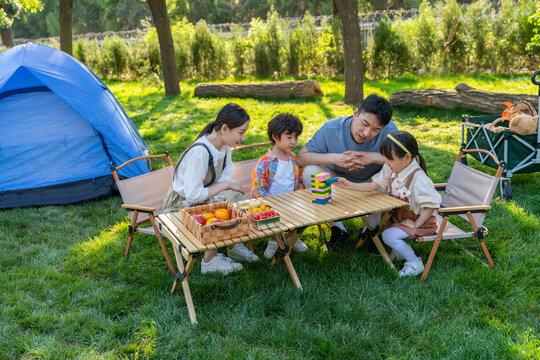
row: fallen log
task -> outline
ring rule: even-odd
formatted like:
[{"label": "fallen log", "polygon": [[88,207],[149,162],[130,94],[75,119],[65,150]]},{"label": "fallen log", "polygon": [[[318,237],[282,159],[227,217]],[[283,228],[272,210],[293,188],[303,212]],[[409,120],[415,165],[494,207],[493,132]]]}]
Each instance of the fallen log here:
[{"label": "fallen log", "polygon": [[263,98],[280,99],[314,97],[319,97],[324,95],[317,81],[313,80],[303,80],[301,81],[291,81],[273,82],[251,83],[242,84],[240,83],[202,83],[197,85],[194,91],[195,95],[201,97],[209,96],[226,97],[244,97]]},{"label": "fallen log", "polygon": [[527,101],[537,108],[538,106],[538,97],[534,95],[518,94],[510,94],[506,93],[485,91],[472,88],[464,83],[460,83],[453,89],[431,89],[411,90],[399,92],[392,94],[389,99],[392,105],[408,105],[422,107],[431,107],[448,110],[453,110],[459,107],[466,109],[473,110],[489,114],[499,114],[507,108],[502,102],[508,102],[515,103],[521,101]]}]

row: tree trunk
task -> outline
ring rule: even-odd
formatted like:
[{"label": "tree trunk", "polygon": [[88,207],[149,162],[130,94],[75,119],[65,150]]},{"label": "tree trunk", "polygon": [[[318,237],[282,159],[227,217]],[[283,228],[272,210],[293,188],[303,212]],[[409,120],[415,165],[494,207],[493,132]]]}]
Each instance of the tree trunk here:
[{"label": "tree trunk", "polygon": [[180,94],[180,90],[177,69],[174,46],[165,0],[147,0],[147,3],[151,11],[155,26],[157,31],[160,49],[162,70],[165,87],[165,94],[168,96],[176,95]]},{"label": "tree trunk", "polygon": [[358,18],[358,0],[334,0],[333,2],[341,20],[342,26],[344,57],[345,98],[344,101],[347,104],[359,104],[363,99],[363,82],[364,72],[363,68],[362,47],[361,35]]},{"label": "tree trunk", "polygon": [[73,46],[72,23],[72,18],[73,0],[60,0],[60,47],[62,51],[70,55],[73,55]]},{"label": "tree trunk", "polygon": [[313,97],[323,96],[322,91],[317,81],[313,80],[306,80],[302,81],[267,82],[261,83],[240,84],[212,83],[202,83],[197,85],[194,91],[194,95],[202,97],[207,96],[230,97],[242,97],[265,98],[281,99]]},{"label": "tree trunk", "polygon": [[404,91],[395,93],[390,96],[390,101],[393,106],[400,105],[408,105],[420,107],[431,107],[449,110],[453,110],[459,107],[465,109],[473,110],[489,114],[501,114],[507,107],[503,102],[515,103],[521,101],[527,101],[536,108],[538,105],[538,97],[534,95],[516,94],[511,94],[478,90],[470,87],[464,83],[459,83],[454,90],[448,89],[428,89]]},{"label": "tree trunk", "polygon": [[15,46],[14,41],[12,29],[11,27],[7,27],[9,28],[4,28],[0,29],[0,32],[3,45],[7,47],[7,48],[11,48]]}]

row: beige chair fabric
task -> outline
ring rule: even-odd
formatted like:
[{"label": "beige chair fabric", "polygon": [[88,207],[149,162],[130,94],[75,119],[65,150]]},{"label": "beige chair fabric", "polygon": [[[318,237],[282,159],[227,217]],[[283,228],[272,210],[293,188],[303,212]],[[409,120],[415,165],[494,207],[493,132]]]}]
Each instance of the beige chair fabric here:
[{"label": "beige chair fabric", "polygon": [[[455,162],[453,169],[448,180],[441,204],[442,207],[460,207],[465,206],[488,205],[490,204],[494,193],[498,184],[499,179],[495,177],[472,168],[459,162]],[[485,216],[484,214],[473,214],[474,219],[479,228],[482,224]],[[463,218],[468,221],[467,215],[459,215]]]},{"label": "beige chair fabric", "polygon": [[242,191],[247,199],[251,198],[251,189],[252,179],[251,172],[255,167],[259,159],[252,159],[235,163],[234,164],[234,171],[233,180],[238,181],[241,185]]},{"label": "beige chair fabric", "polygon": [[[159,215],[162,210],[163,200],[172,182],[174,173],[174,166],[169,166],[135,177],[118,181],[117,185],[123,200],[125,204],[152,207],[156,208],[155,216]],[[137,221],[141,222],[149,218],[148,214],[144,213],[139,213]],[[133,212],[129,211],[129,215],[132,220]],[[141,227],[140,232],[145,232]]]}]

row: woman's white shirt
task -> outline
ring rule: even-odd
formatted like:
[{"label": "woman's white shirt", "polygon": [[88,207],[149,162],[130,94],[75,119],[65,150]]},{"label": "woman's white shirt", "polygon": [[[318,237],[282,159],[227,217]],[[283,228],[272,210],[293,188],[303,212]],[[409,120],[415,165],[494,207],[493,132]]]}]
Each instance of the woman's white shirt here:
[{"label": "woman's white shirt", "polygon": [[[208,189],[204,186],[203,182],[208,170],[208,164],[209,158],[208,151],[202,146],[196,146],[187,152],[177,169],[172,183],[174,191],[186,199],[186,201],[194,204],[204,202],[208,196]],[[234,167],[231,156],[231,151],[229,146],[225,145],[219,150],[214,147],[208,140],[205,135],[196,141],[196,143],[204,143],[210,151],[213,157],[214,166],[217,170],[220,163],[225,156],[227,156],[227,163],[221,175],[216,181],[217,182],[232,180],[234,172]]]}]

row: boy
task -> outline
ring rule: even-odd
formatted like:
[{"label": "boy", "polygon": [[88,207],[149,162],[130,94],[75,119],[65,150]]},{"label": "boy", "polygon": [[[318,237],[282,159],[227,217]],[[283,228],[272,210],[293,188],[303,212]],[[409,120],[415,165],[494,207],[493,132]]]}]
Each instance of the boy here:
[{"label": "boy", "polygon": [[[302,170],[296,160],[296,156],[292,151],[296,147],[299,137],[303,130],[303,126],[298,117],[288,113],[281,113],[274,117],[268,124],[268,137],[274,146],[260,159],[252,172],[252,198],[264,197],[293,191],[304,188],[302,181]],[[263,255],[268,259],[273,257],[278,248],[276,240],[269,240],[267,247]],[[294,246],[293,250],[297,252],[305,252],[308,248],[302,241],[297,240]]]}]

